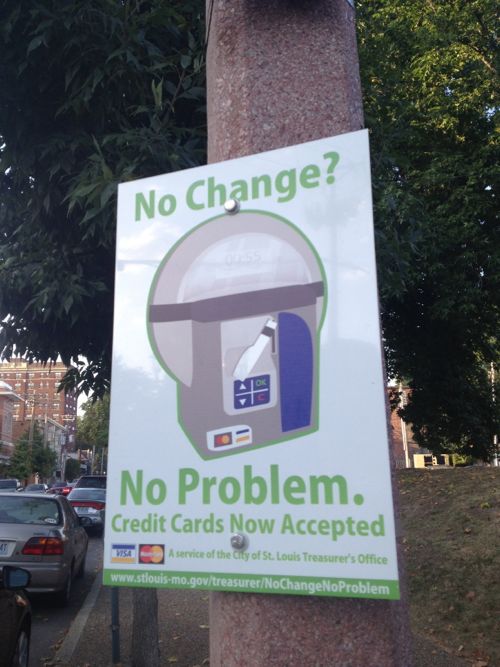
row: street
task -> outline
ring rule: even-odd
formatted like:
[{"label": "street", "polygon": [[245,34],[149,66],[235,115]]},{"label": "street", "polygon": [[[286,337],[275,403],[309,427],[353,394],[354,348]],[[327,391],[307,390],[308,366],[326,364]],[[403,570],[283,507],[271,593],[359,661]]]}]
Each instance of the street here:
[{"label": "street", "polygon": [[42,667],[51,664],[55,652],[63,640],[71,624],[81,607],[94,581],[96,574],[100,575],[102,565],[103,539],[90,535],[86,564],[85,575],[82,579],[75,579],[70,604],[66,607],[59,607],[50,595],[30,595],[33,613],[33,620],[30,653],[30,667]]}]

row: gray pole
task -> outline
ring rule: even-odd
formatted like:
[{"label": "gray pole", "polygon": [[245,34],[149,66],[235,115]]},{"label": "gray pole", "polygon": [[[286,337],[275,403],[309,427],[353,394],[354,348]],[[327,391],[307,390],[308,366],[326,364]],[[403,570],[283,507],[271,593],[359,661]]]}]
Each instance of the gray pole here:
[{"label": "gray pole", "polygon": [[[207,0],[208,51],[207,55],[209,152],[210,163],[361,129],[363,118],[355,29],[355,12],[349,0],[265,0]],[[306,666],[403,667],[410,665],[408,612],[406,601],[365,600],[226,593],[212,593],[210,603],[210,663],[212,667],[302,667]]]},{"label": "gray pole", "polygon": [[112,646],[112,660],[113,664],[118,664],[121,662],[120,649],[120,630],[119,607],[119,588],[111,587],[111,624]]},{"label": "gray pole", "polygon": [[[499,466],[498,436],[496,431],[493,436],[493,447],[492,452],[491,463],[494,468]],[[494,409],[496,404],[495,381],[495,365],[493,361],[490,364],[491,390],[492,404]]]}]

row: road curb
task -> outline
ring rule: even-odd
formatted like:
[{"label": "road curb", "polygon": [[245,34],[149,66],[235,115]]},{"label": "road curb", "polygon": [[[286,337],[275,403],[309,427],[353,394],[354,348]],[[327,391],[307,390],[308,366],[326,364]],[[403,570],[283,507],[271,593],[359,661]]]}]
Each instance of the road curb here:
[{"label": "road curb", "polygon": [[72,663],[72,658],[87,622],[89,616],[96,603],[102,587],[102,571],[99,571],[96,576],[91,588],[80,610],[74,620],[64,640],[55,656],[56,663],[63,665]]}]

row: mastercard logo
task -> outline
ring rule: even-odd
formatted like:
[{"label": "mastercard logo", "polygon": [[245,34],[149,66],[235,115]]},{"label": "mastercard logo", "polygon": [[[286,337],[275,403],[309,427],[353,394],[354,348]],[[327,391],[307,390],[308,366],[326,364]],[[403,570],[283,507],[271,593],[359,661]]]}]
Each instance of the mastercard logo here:
[{"label": "mastercard logo", "polygon": [[147,545],[140,545],[139,550],[139,563],[158,564],[164,563],[164,545]]}]

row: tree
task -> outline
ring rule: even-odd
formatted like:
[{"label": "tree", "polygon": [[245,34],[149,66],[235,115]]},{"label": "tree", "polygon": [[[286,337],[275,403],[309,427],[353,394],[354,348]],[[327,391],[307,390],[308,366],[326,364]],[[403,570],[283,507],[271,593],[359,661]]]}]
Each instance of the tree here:
[{"label": "tree", "polygon": [[77,442],[77,446],[81,448],[92,448],[94,452],[95,457],[94,461],[103,462],[107,455],[109,427],[109,419],[110,397],[108,392],[102,398],[94,401],[90,400],[81,405],[85,415],[77,418],[77,431],[76,436]]},{"label": "tree", "polygon": [[63,479],[70,481],[75,479],[80,476],[81,472],[80,462],[76,459],[71,458],[67,458],[65,465],[64,475]]},{"label": "tree", "polygon": [[499,142],[494,128],[498,117],[498,43],[495,32],[497,4],[490,0],[459,1],[361,0],[358,5],[358,30],[366,121],[371,137],[377,243],[385,341],[390,374],[408,379],[412,397],[402,416],[412,423],[417,441],[435,452],[457,450],[487,459],[500,418],[500,403],[494,401],[488,370],[500,362],[500,227],[498,222]]},{"label": "tree", "polygon": [[44,446],[43,435],[36,422],[33,425],[33,431],[30,438],[30,429],[25,431],[18,440],[11,458],[9,472],[12,476],[27,481],[33,474],[38,473],[41,478],[45,479],[51,476],[56,464],[56,455],[54,451]]},{"label": "tree", "polygon": [[0,65],[0,277],[0,354],[8,358],[13,352],[42,362],[59,358],[76,366],[65,379],[65,384],[99,397],[109,388],[112,323],[116,194],[118,182],[193,166],[204,159],[204,91],[202,3],[198,0],[75,0],[61,4],[55,0],[4,0],[0,9],[0,43],[3,55]]},{"label": "tree", "polygon": [[[0,44],[3,53],[0,65],[0,292],[0,356],[8,358],[13,353],[41,361],[61,359],[76,366],[62,383],[99,398],[109,389],[111,355],[116,195],[119,182],[194,166],[203,161],[205,148],[204,95],[204,30],[201,0],[75,0],[63,4],[55,0],[5,0],[0,7]],[[154,622],[148,604],[136,615],[145,629]],[[152,648],[144,664],[158,665],[158,651]]]}]

